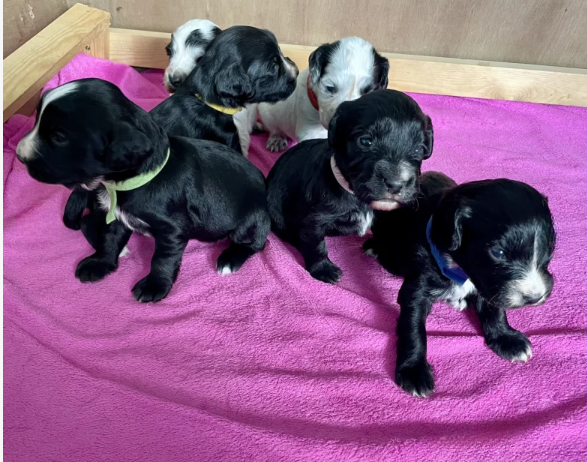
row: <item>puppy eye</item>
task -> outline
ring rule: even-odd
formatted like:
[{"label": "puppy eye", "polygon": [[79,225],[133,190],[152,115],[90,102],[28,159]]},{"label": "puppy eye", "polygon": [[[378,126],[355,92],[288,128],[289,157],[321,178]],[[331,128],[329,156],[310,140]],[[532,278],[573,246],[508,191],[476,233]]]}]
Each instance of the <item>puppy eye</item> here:
[{"label": "puppy eye", "polygon": [[369,147],[372,145],[372,141],[371,138],[367,137],[362,137],[360,138],[359,139],[359,144],[364,147]]},{"label": "puppy eye", "polygon": [[506,257],[505,252],[501,249],[491,249],[490,252],[491,256],[496,260],[504,260]]},{"label": "puppy eye", "polygon": [[326,91],[332,94],[335,94],[337,91],[336,87],[332,85],[326,85],[325,87]]},{"label": "puppy eye", "polygon": [[64,134],[57,132],[52,132],[50,136],[51,143],[55,145],[62,145],[66,143],[67,142],[67,138]]},{"label": "puppy eye", "polygon": [[171,57],[171,49],[170,45],[167,45],[165,48],[167,56],[170,57]]},{"label": "puppy eye", "polygon": [[423,155],[424,151],[424,150],[423,146],[420,146],[415,149],[415,153],[419,155]]}]

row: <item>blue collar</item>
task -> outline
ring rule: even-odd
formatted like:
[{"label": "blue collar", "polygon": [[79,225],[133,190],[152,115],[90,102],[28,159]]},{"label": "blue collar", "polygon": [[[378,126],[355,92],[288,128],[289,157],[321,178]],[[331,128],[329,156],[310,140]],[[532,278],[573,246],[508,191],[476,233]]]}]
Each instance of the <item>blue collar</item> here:
[{"label": "blue collar", "polygon": [[427,224],[426,235],[432,254],[437,264],[443,275],[460,285],[462,285],[469,279],[465,272],[457,265],[455,263],[451,266],[447,260],[441,253],[434,243],[432,241],[431,236],[432,216]]}]

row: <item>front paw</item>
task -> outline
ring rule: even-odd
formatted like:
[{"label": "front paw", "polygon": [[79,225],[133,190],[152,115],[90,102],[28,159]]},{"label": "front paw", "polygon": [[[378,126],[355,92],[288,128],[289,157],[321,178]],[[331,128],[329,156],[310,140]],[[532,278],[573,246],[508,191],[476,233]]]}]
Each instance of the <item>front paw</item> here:
[{"label": "front paw", "polygon": [[109,274],[116,270],[117,264],[103,260],[92,255],[79,262],[75,272],[75,277],[82,282],[94,282],[102,279]]},{"label": "front paw", "polygon": [[525,335],[518,331],[513,330],[513,331],[501,334],[492,339],[486,340],[487,345],[499,356],[502,358],[512,362],[527,362],[532,356],[531,342],[529,340]]},{"label": "front paw", "polygon": [[81,229],[81,221],[82,217],[76,214],[77,215],[69,215],[66,213],[63,217],[63,222],[65,226],[69,229],[74,230],[76,231]]},{"label": "front paw", "polygon": [[310,275],[318,280],[328,283],[332,284],[340,281],[342,272],[337,266],[328,259],[325,259],[312,266],[309,270]]},{"label": "front paw", "polygon": [[150,274],[135,284],[132,290],[134,299],[140,302],[156,302],[161,300],[166,297],[171,289],[173,284]]},{"label": "front paw", "polygon": [[432,368],[426,360],[422,360],[411,366],[401,366],[396,369],[395,381],[397,385],[407,392],[416,397],[426,398],[432,393],[434,392],[434,378],[432,372]]},{"label": "front paw", "polygon": [[363,243],[362,250],[365,255],[372,257],[377,258],[378,255],[376,250],[375,241],[372,237]]},{"label": "front paw", "polygon": [[266,146],[270,152],[280,152],[286,150],[288,145],[288,142],[286,137],[282,135],[271,135],[268,139]]}]

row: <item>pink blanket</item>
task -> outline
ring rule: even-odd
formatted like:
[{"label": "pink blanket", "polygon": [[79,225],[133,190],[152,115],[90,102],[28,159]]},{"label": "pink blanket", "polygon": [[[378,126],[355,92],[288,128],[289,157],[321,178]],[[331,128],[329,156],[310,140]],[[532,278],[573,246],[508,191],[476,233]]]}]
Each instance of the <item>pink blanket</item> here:
[{"label": "pink blanket", "polygon": [[[553,295],[543,306],[509,312],[510,323],[530,336],[534,355],[527,365],[511,365],[487,349],[472,313],[459,313],[442,304],[435,306],[427,324],[429,359],[436,372],[436,394],[426,400],[414,399],[394,386],[396,298],[400,283],[360,251],[363,239],[354,236],[327,240],[331,257],[344,271],[342,282],[334,287],[309,278],[297,253],[271,234],[267,247],[234,275],[220,278],[214,270],[214,261],[226,244],[190,242],[177,281],[168,298],[156,305],[133,302],[130,287],[147,273],[154,242],[136,234],[130,242],[131,255],[121,260],[119,271],[96,284],[82,284],[73,277],[76,263],[92,251],[81,234],[65,228],[60,219],[68,193],[66,188],[35,183],[14,156],[17,141],[33,126],[33,119],[15,115],[4,127],[4,454],[9,461],[270,461],[413,460],[504,461],[508,460],[587,461],[587,187],[587,109],[421,95],[413,95],[435,123],[435,152],[424,168],[444,171],[458,182],[503,176],[526,181],[549,196],[558,231],[558,247],[551,267],[556,280]],[[46,88],[84,77],[100,77],[116,83],[128,97],[149,111],[166,96],[159,71],[138,72],[125,66],[79,55]],[[254,137],[251,160],[266,173],[277,157],[263,148],[267,136]]]}]

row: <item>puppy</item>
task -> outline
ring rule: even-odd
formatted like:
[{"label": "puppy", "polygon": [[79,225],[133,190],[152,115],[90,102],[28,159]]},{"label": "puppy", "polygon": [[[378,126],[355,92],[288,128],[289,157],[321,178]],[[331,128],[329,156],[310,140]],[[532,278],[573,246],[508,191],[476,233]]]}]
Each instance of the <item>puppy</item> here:
[{"label": "puppy", "polygon": [[133,230],[150,235],[155,239],[155,250],[151,264],[151,272],[133,287],[134,299],[144,302],[161,300],[168,294],[178,274],[183,253],[189,240],[215,241],[229,237],[232,244],[218,257],[217,270],[221,275],[237,271],[251,255],[263,249],[270,229],[270,218],[267,211],[265,182],[262,173],[252,164],[225,146],[218,143],[181,137],[169,137],[150,115],[128,100],[114,84],[98,79],[85,79],[72,82],[45,93],[39,104],[35,127],[18,143],[17,156],[26,166],[30,175],[40,182],[70,186],[82,185],[91,190],[101,183],[107,188],[99,193],[100,207],[108,213],[102,230],[94,235],[96,252],[79,263],[75,275],[83,282],[100,280],[117,268],[118,258]]},{"label": "puppy", "polygon": [[341,270],[329,260],[324,237],[354,234],[364,235],[370,227],[374,209],[390,210],[411,202],[416,196],[422,160],[431,156],[433,148],[433,128],[430,118],[424,114],[414,100],[401,92],[390,90],[379,90],[340,105],[330,123],[327,140],[310,140],[299,143],[278,159],[267,179],[269,209],[273,229],[279,237],[295,246],[302,253],[306,268],[314,278],[331,284],[340,280]]},{"label": "puppy", "polygon": [[209,45],[221,31],[217,25],[210,21],[206,20],[195,19],[187,22],[175,30],[171,37],[171,41],[166,47],[166,52],[169,58],[169,64],[164,73],[164,83],[168,91],[172,93],[182,84],[204,54]]},{"label": "puppy", "polygon": [[338,107],[342,102],[356,99],[363,95],[375,90],[387,88],[389,65],[388,60],[377,53],[370,43],[358,37],[348,37],[336,42],[320,46],[309,57],[309,68],[299,74],[296,90],[287,100],[273,105],[263,104],[259,105],[259,115],[263,125],[271,133],[267,142],[267,149],[273,152],[286,150],[288,137],[299,142],[310,139],[327,138],[327,130],[330,120]]},{"label": "puppy", "polygon": [[239,117],[239,113],[248,106],[263,102],[275,102],[283,100],[292,94],[295,88],[298,69],[290,59],[283,56],[275,37],[270,31],[247,26],[234,26],[219,33],[206,50],[185,81],[176,89],[175,93],[161,103],[151,111],[154,118],[171,136],[184,136],[221,142],[247,157],[250,140],[249,135],[256,118],[255,110],[245,112]]},{"label": "puppy", "polygon": [[443,174],[431,172],[421,176],[421,195],[416,205],[387,213],[377,213],[372,229],[373,237],[364,244],[364,251],[377,257],[382,266],[392,273],[405,278],[398,295],[400,314],[397,327],[398,343],[395,381],[405,391],[419,397],[426,397],[434,391],[434,379],[426,355],[427,348],[425,322],[434,302],[444,300],[459,310],[472,307],[479,318],[486,344],[497,354],[506,360],[526,362],[532,355],[530,342],[526,336],[509,326],[505,310],[542,304],[550,296],[554,281],[548,269],[555,247],[555,230],[546,198],[527,184],[505,179],[478,181],[458,185]]},{"label": "puppy", "polygon": [[[171,136],[182,136],[219,142],[247,156],[250,139],[249,132],[256,119],[256,109],[239,111],[245,106],[263,101],[275,102],[286,98],[294,91],[298,69],[290,59],[284,57],[273,34],[269,31],[246,26],[235,26],[218,33],[209,25],[211,32],[202,31],[198,35],[208,36],[212,33],[218,35],[199,58],[198,65],[181,55],[188,49],[179,47],[179,38],[185,35],[190,22],[178,29],[174,35],[170,65],[166,71],[166,76],[176,75],[177,71],[169,71],[175,58],[180,58],[183,63],[192,62],[194,66],[186,80],[176,89],[175,93],[151,110],[152,118]],[[86,208],[95,209],[98,196],[89,194],[78,188],[71,194],[64,211],[63,222],[69,229],[79,230],[82,226],[82,217]]]}]

